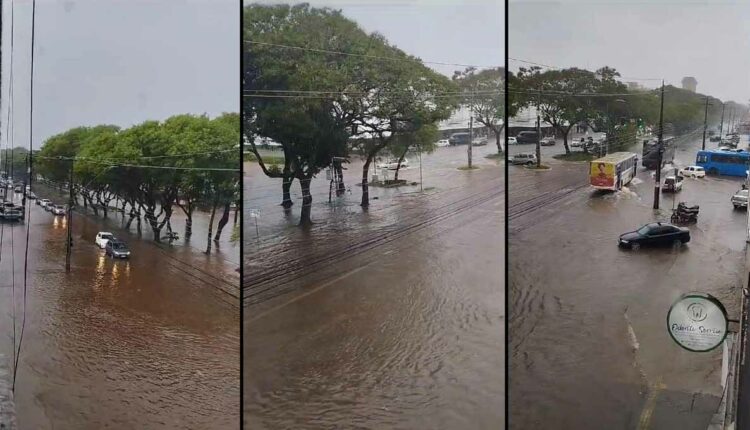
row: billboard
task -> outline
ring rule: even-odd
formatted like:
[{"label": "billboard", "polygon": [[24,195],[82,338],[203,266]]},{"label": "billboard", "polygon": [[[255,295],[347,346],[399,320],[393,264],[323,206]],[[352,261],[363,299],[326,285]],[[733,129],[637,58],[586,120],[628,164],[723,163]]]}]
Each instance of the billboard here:
[{"label": "billboard", "polygon": [[615,167],[613,163],[597,162],[592,162],[590,165],[590,181],[591,185],[599,187],[614,187],[615,183]]}]

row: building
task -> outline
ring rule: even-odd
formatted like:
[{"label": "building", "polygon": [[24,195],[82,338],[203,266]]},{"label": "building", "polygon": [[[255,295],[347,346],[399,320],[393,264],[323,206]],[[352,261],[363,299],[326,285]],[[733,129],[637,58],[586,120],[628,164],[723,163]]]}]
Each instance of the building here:
[{"label": "building", "polygon": [[689,77],[684,77],[682,80],[682,88],[690,91],[695,93],[696,91],[697,85],[697,81],[694,77],[688,76]]}]

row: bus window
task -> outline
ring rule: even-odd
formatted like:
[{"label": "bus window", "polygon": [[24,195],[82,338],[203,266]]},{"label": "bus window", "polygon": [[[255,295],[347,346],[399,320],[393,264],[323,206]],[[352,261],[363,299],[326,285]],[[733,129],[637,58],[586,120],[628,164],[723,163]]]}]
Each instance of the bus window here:
[{"label": "bus window", "polygon": [[710,160],[707,159],[709,158],[707,154],[699,154],[697,158],[697,163],[706,163]]}]

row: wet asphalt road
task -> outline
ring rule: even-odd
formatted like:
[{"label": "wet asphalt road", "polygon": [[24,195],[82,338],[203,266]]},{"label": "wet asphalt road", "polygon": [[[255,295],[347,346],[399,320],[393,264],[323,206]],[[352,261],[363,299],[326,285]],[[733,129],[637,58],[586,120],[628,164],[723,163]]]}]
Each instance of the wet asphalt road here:
[{"label": "wet asphalt road", "polygon": [[[366,214],[357,206],[360,189],[353,185],[358,169],[349,169],[347,180],[353,189],[334,209],[327,206],[327,187],[324,199],[317,197],[312,216],[317,223],[308,233],[296,228],[294,215],[285,219],[279,207],[280,188],[272,187],[267,211],[277,211],[262,217],[261,240],[245,236],[247,281],[273,267],[280,271],[296,257],[310,268],[290,273],[259,286],[245,283],[245,292],[256,297],[246,301],[244,326],[245,346],[245,426],[257,429],[294,428],[495,429],[504,422],[504,184],[502,163],[474,156],[481,169],[469,172],[455,169],[464,162],[465,147],[441,149],[424,162],[425,193],[414,186],[388,190],[376,189],[372,206]],[[246,189],[263,189],[262,178],[246,169]],[[418,168],[403,171],[405,179],[418,178]],[[245,198],[263,200],[259,194],[247,193]],[[262,288],[279,293],[263,295]]]},{"label": "wet asphalt road", "polygon": [[[233,272],[235,266],[219,256],[207,257],[191,246],[157,247],[147,240],[140,240],[119,228],[119,219],[106,223],[92,217],[74,216],[74,243],[71,274],[64,272],[66,221],[32,204],[30,231],[25,333],[19,362],[15,398],[20,428],[47,429],[154,428],[172,429],[193,428],[236,428],[239,424],[239,311],[236,293],[228,294],[240,279]],[[0,273],[1,333],[0,353],[9,359],[13,356],[13,282],[15,276],[16,332],[19,337],[23,306],[23,254],[27,225],[4,224]],[[130,261],[111,261],[93,242],[96,231],[109,230],[127,241],[133,253]]]},{"label": "wet asphalt road", "polygon": [[[627,190],[614,194],[593,193],[587,184],[586,163],[560,162],[547,157],[551,170],[538,172],[511,166],[509,173],[509,231],[510,384],[511,428],[705,429],[720,400],[721,351],[694,353],[680,349],[669,337],[664,321],[670,305],[682,293],[693,291],[709,292],[723,301],[732,319],[737,317],[743,275],[747,212],[734,210],[728,199],[741,185],[741,179],[725,177],[687,180],[675,200],[701,205],[698,223],[690,227],[692,239],[683,249],[644,249],[634,252],[619,250],[616,244],[618,235],[655,220],[668,220],[675,196],[663,196],[659,213],[652,210],[653,178],[643,170]],[[676,151],[677,164],[692,164],[701,139],[691,138]]]}]

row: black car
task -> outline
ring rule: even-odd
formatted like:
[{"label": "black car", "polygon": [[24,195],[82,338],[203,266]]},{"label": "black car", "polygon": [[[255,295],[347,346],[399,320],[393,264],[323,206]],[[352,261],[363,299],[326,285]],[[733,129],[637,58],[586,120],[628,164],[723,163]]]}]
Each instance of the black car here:
[{"label": "black car", "polygon": [[539,135],[534,131],[522,131],[516,136],[517,144],[535,143],[534,144],[540,141]]},{"label": "black car", "polygon": [[633,249],[637,249],[643,246],[681,245],[690,241],[690,233],[687,228],[679,227],[669,223],[661,222],[647,224],[635,231],[625,233],[619,236],[618,245],[621,247]]},{"label": "black car", "polygon": [[449,144],[453,146],[457,145],[466,144],[470,144],[471,142],[470,133],[461,132],[460,133],[456,133],[452,134],[449,138]]},{"label": "black car", "polygon": [[113,258],[120,258],[127,259],[130,255],[130,251],[125,242],[115,239],[107,241],[105,248],[105,254]]}]

